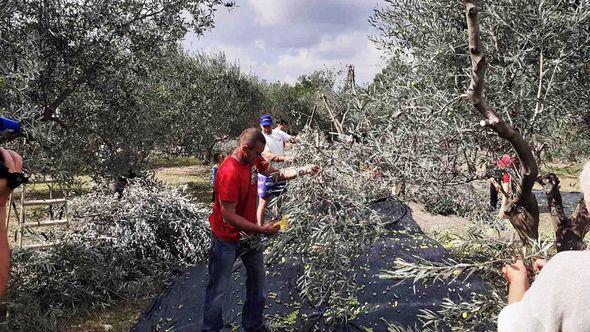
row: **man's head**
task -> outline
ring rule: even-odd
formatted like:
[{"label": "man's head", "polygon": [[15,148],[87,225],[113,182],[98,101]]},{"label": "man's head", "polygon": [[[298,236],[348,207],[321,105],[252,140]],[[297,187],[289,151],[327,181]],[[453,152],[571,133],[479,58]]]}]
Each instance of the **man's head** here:
[{"label": "man's head", "polygon": [[260,117],[260,127],[263,133],[269,135],[272,133],[272,126],[273,122],[272,117],[270,114],[265,114]]},{"label": "man's head", "polygon": [[289,130],[288,129],[288,122],[283,118],[279,118],[277,121],[277,126],[280,130],[285,131]]},{"label": "man's head", "polygon": [[242,132],[239,138],[238,143],[238,151],[243,162],[249,163],[253,163],[257,157],[261,155],[265,147],[266,141],[265,137],[259,129],[255,128],[248,128]]}]

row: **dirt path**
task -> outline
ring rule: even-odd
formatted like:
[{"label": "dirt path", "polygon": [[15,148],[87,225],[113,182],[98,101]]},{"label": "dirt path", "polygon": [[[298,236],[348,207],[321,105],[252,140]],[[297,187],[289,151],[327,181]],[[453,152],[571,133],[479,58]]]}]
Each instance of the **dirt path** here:
[{"label": "dirt path", "polygon": [[211,202],[212,188],[210,181],[210,176],[211,166],[207,165],[193,165],[189,166],[162,167],[157,169],[155,173],[156,178],[171,186],[186,186],[188,192],[198,200],[206,203]]},{"label": "dirt path", "polygon": [[409,202],[408,205],[411,208],[413,217],[416,222],[425,233],[430,235],[436,233],[447,232],[451,230],[455,233],[460,234],[464,234],[471,225],[474,223],[462,217],[452,215],[450,216],[433,215],[424,210],[423,205],[413,202]]}]

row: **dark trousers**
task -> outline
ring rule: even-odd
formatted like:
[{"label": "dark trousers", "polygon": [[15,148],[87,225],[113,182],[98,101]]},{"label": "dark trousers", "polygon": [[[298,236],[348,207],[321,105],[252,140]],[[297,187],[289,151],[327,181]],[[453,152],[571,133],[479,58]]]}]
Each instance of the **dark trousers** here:
[{"label": "dark trousers", "polygon": [[247,331],[256,331],[264,329],[263,312],[266,300],[265,285],[265,273],[262,248],[254,249],[244,248],[238,243],[227,242],[213,237],[209,261],[209,281],[206,291],[204,305],[204,317],[202,331],[220,331],[223,327],[222,307],[235,260],[240,257],[246,269],[247,275],[246,287],[247,291],[246,301],[243,306],[242,315],[242,326]]},{"label": "dark trousers", "polygon": [[497,204],[498,200],[498,193],[494,184],[492,183],[491,182],[489,186],[490,200],[490,206],[492,209],[496,209]]}]

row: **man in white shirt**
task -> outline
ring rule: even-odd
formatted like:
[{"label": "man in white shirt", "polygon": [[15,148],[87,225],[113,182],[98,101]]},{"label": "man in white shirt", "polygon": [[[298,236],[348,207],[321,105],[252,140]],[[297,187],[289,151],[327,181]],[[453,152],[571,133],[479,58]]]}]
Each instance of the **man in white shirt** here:
[{"label": "man in white shirt", "polygon": [[298,140],[294,137],[286,133],[288,129],[288,122],[283,118],[278,118],[276,122],[277,126],[274,130],[273,128],[273,133],[276,133],[283,137],[285,142],[288,143],[296,143]]},{"label": "man in white shirt", "polygon": [[[285,162],[293,161],[293,158],[287,157],[284,153],[285,144],[289,142],[294,142],[293,137],[284,132],[281,128],[286,129],[287,122],[280,118],[280,123],[278,127],[273,130],[272,128],[273,120],[271,115],[265,114],[260,117],[260,126],[266,140],[266,145],[262,155],[270,164],[270,166],[279,169],[283,167]],[[258,190],[259,200],[257,212],[257,220],[259,225],[264,224],[264,216],[266,208],[271,199],[284,191],[285,182],[274,182],[269,178],[259,174],[258,181]]]}]

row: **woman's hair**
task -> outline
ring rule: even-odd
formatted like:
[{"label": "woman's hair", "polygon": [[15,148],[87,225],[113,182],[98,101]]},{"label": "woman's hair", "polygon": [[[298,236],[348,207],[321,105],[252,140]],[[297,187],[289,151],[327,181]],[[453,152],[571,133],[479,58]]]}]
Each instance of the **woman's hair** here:
[{"label": "woman's hair", "polygon": [[590,161],[588,161],[584,166],[581,173],[579,177],[579,182],[581,190],[584,195],[584,197],[587,209],[590,211]]}]

